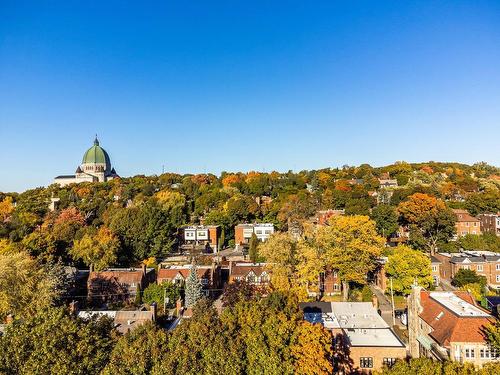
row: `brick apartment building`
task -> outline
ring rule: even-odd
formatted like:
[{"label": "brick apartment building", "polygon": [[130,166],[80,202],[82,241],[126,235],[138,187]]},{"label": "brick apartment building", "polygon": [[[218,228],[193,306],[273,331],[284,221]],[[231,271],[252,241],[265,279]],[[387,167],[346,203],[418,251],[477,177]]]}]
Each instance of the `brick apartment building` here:
[{"label": "brick apartment building", "polygon": [[411,356],[415,358],[426,357],[442,361],[470,362],[479,367],[488,362],[497,360],[497,353],[487,343],[483,333],[484,327],[496,320],[485,310],[476,305],[473,297],[466,292],[429,292],[415,286],[409,298],[408,311],[409,347]]},{"label": "brick apartment building", "polygon": [[179,229],[179,240],[181,247],[189,247],[193,246],[202,247],[207,251],[213,252],[215,253],[219,248],[219,243],[221,232],[221,227],[217,225],[211,225],[207,226],[201,225],[196,226],[189,226],[183,227]]},{"label": "brick apartment building", "polygon": [[500,236],[500,213],[493,214],[491,213],[484,213],[486,214],[481,214],[477,216],[481,223],[481,231],[484,233],[489,232],[487,233],[492,233],[498,236]]},{"label": "brick apartment building", "polygon": [[457,220],[455,225],[456,229],[456,233],[458,237],[464,236],[468,234],[479,235],[481,234],[481,221],[478,219],[470,215],[466,210],[458,209],[453,209]]},{"label": "brick apartment building", "polygon": [[274,225],[270,223],[255,223],[251,224],[240,224],[235,226],[235,245],[248,245],[253,233],[257,236],[258,240],[263,242],[267,240],[274,232]]},{"label": "brick apartment building", "polygon": [[[332,333],[332,340],[337,353],[334,363],[336,371],[344,371],[344,373],[370,373],[381,368],[385,365],[391,366],[398,359],[404,359],[407,355],[407,350],[404,344],[381,317],[371,303],[367,302],[309,302],[299,304],[304,313],[304,319],[314,324],[321,324]],[[349,360],[345,359],[346,354]]]},{"label": "brick apartment building", "polygon": [[479,275],[485,276],[489,287],[496,289],[500,289],[500,254],[487,251],[466,251],[458,253],[439,253],[435,254],[435,258],[440,261],[440,278],[447,280],[451,280],[460,269],[467,269],[475,271]]}]

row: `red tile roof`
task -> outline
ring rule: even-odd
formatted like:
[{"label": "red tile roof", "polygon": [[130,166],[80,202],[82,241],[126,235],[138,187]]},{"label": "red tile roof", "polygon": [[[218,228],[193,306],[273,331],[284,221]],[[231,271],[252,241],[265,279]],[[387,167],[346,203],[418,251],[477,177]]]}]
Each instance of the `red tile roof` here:
[{"label": "red tile roof", "polygon": [[[430,292],[426,291],[421,291],[421,303],[423,310],[420,316],[425,322],[431,326],[433,330],[430,334],[441,346],[449,346],[451,342],[460,342],[485,343],[485,338],[482,332],[485,326],[494,322],[494,317],[483,317],[461,316],[458,315],[430,297]],[[466,292],[453,292],[461,299],[477,307],[473,298]]]}]

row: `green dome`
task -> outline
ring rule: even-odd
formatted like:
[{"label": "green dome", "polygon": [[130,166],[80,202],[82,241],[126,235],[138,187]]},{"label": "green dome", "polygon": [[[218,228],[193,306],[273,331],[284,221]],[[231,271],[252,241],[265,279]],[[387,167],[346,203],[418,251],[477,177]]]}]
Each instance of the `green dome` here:
[{"label": "green dome", "polygon": [[93,146],[86,151],[84,155],[82,160],[82,164],[105,164],[105,170],[108,171],[111,169],[111,165],[109,156],[103,148],[99,146],[99,142],[97,138],[96,138]]}]

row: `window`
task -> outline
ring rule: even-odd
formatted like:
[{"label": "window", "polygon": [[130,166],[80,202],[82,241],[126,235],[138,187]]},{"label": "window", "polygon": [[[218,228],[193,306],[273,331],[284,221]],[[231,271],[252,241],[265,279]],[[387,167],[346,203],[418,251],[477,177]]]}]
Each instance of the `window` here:
[{"label": "window", "polygon": [[481,359],[485,359],[494,358],[496,353],[495,353],[494,349],[493,351],[490,347],[480,348],[480,357]]},{"label": "window", "polygon": [[475,353],[474,348],[465,348],[465,358],[473,358],[475,357]]},{"label": "window", "polygon": [[338,284],[334,284],[333,287],[334,291],[338,291],[339,289],[339,285]]},{"label": "window", "polygon": [[256,230],[256,234],[262,234],[262,230]]},{"label": "window", "polygon": [[438,270],[438,268],[435,264],[434,266],[433,264],[432,269],[433,272],[437,272]]},{"label": "window", "polygon": [[470,266],[468,265],[463,265],[462,268],[463,269],[469,270],[470,268]]},{"label": "window", "polygon": [[477,271],[483,271],[483,265],[477,265]]},{"label": "window", "polygon": [[496,264],[496,270],[499,271],[500,271],[500,264]]},{"label": "window", "polygon": [[497,274],[496,277],[496,281],[497,283],[500,282],[500,275]]},{"label": "window", "polygon": [[360,367],[363,368],[373,368],[373,358],[371,357],[360,357]]},{"label": "window", "polygon": [[477,222],[474,222],[474,227],[477,227]]},{"label": "window", "polygon": [[383,365],[385,365],[389,367],[392,367],[394,364],[396,360],[396,358],[383,358]]}]

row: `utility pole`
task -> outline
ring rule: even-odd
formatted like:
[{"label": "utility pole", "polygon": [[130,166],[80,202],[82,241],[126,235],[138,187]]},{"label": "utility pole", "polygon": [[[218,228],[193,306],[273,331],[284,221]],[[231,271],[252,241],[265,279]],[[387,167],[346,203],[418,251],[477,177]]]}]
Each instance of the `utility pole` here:
[{"label": "utility pole", "polygon": [[392,313],[393,325],[394,327],[396,325],[395,316],[394,296],[393,291],[393,281],[391,276],[390,278],[391,296],[392,309]]}]

